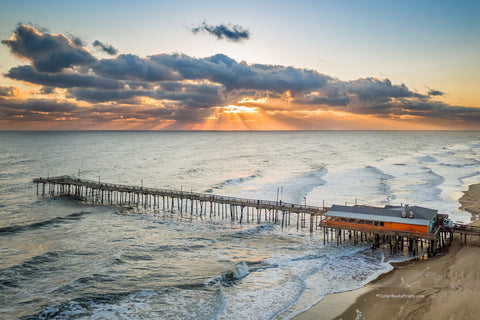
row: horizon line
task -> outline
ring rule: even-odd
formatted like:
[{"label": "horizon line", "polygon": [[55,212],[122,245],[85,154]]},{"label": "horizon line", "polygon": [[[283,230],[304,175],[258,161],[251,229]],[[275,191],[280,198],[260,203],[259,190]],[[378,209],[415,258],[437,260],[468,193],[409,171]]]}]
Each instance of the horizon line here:
[{"label": "horizon line", "polygon": [[453,129],[393,129],[390,130],[386,129],[312,129],[278,130],[199,130],[177,129],[166,130],[130,129],[44,129],[46,130],[38,129],[20,129],[18,130],[0,129],[0,132],[341,132],[352,131],[359,132],[363,131],[387,132],[480,132],[480,129],[469,129],[465,130]]}]

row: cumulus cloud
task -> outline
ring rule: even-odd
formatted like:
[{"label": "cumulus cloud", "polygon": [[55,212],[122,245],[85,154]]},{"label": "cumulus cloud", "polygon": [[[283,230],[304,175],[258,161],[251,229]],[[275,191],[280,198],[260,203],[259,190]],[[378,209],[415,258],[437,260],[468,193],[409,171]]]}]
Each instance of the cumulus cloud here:
[{"label": "cumulus cloud", "polygon": [[423,95],[413,92],[407,88],[404,84],[397,85],[393,85],[389,79],[385,79],[381,80],[376,78],[366,78],[362,79],[359,79],[347,82],[346,86],[349,92],[355,94],[360,100],[365,101],[382,101],[385,99],[398,98],[415,97],[420,98],[424,97]]},{"label": "cumulus cloud", "polygon": [[144,58],[133,55],[121,55],[114,59],[107,59],[99,60],[93,67],[96,73],[105,77],[114,78],[134,79],[151,82],[173,80],[209,80],[220,84],[229,90],[246,89],[269,90],[275,92],[283,92],[287,90],[300,91],[322,87],[331,77],[319,73],[315,71],[290,67],[269,65],[240,63],[222,54],[218,54],[207,58],[195,58],[181,54],[161,54]]},{"label": "cumulus cloud", "polygon": [[223,103],[221,96],[219,85],[199,84],[200,85],[177,83],[166,83],[154,89],[120,90],[103,90],[78,88],[69,90],[70,95],[77,99],[94,103],[98,103],[114,101],[123,101],[137,97],[145,97],[160,101],[166,100],[175,101],[182,105],[194,108],[209,107]]},{"label": "cumulus cloud", "polygon": [[18,94],[19,90],[18,88],[11,86],[8,87],[4,86],[0,86],[0,97],[10,97],[15,96]]},{"label": "cumulus cloud", "polygon": [[86,46],[81,38],[73,35],[70,35],[68,36],[75,45],[79,47],[84,47]]},{"label": "cumulus cloud", "polygon": [[53,73],[39,72],[32,67],[27,65],[23,65],[25,66],[13,67],[3,76],[13,79],[40,85],[45,86],[62,88],[83,87],[92,87],[100,89],[122,89],[124,86],[121,81],[118,81],[110,79],[105,79],[95,75],[85,74],[81,74],[76,72],[68,73]]},{"label": "cumulus cloud", "polygon": [[[263,110],[283,121],[294,114],[338,111],[381,118],[400,119],[411,117],[470,123],[480,121],[480,109],[450,105],[433,99],[444,94],[440,91],[431,89],[425,94],[419,93],[403,84],[394,84],[389,79],[367,78],[343,81],[314,70],[279,65],[253,64],[237,61],[223,54],[200,58],[193,57],[183,54],[159,54],[143,57],[132,54],[121,54],[106,59],[97,59],[83,45],[82,41],[72,36],[56,35],[24,25],[19,25],[10,39],[2,41],[14,55],[30,62],[30,64],[13,67],[2,76],[15,80],[41,86],[39,93],[49,94],[48,99],[19,99],[18,88],[0,86],[0,106],[3,116],[19,117],[23,109],[24,119],[37,117],[48,118],[44,113],[51,113],[51,118],[60,117],[62,110],[73,118],[91,121],[93,112],[100,121],[105,122],[124,119],[145,119],[189,124],[200,123],[217,111],[219,107],[241,103]],[[99,42],[95,45],[103,50],[110,47]],[[51,94],[63,95],[61,99],[53,100]],[[57,87],[65,90],[54,91]],[[256,97],[251,100],[244,97]]]},{"label": "cumulus cloud", "polygon": [[251,34],[249,31],[238,25],[222,24],[218,25],[209,25],[204,22],[201,25],[193,27],[190,29],[192,33],[197,34],[200,32],[205,32],[215,37],[219,40],[223,39],[234,42],[238,42],[250,39]]},{"label": "cumulus cloud", "polygon": [[39,93],[44,94],[52,94],[54,93],[56,88],[54,87],[47,87],[49,86],[45,87],[46,86],[42,87],[39,91]]},{"label": "cumulus cloud", "polygon": [[31,61],[36,70],[43,72],[47,72],[54,73],[59,72],[66,68],[70,68],[74,66],[80,66],[90,64],[96,60],[85,47],[81,46],[78,41],[73,41],[62,34],[57,35],[53,34],[43,33],[31,26],[25,25],[18,25],[14,33],[10,39],[1,42],[8,47],[14,56]]},{"label": "cumulus cloud", "polygon": [[347,107],[352,110],[364,109],[362,113],[369,108],[383,108],[387,104],[393,104],[403,99],[425,99],[426,96],[410,90],[404,84],[396,85],[392,84],[389,79],[364,78],[350,81],[342,81],[334,79],[330,79],[324,86],[313,92],[304,92],[294,98],[296,102],[313,106],[322,106],[322,105],[342,108]]},{"label": "cumulus cloud", "polygon": [[0,106],[4,108],[9,108],[19,110],[26,110],[38,112],[59,112],[61,113],[74,111],[78,107],[76,103],[69,102],[65,101],[59,101],[55,99],[36,99],[30,98],[28,99],[14,99],[1,102]]},{"label": "cumulus cloud", "polygon": [[93,46],[99,48],[106,53],[110,55],[116,55],[118,52],[118,50],[111,45],[102,43],[98,40],[96,40],[93,42]]},{"label": "cumulus cloud", "polygon": [[151,58],[141,58],[132,54],[123,54],[113,59],[102,59],[93,65],[93,70],[99,75],[110,78],[133,79],[150,82],[159,81],[176,80],[180,80],[181,78],[174,68],[169,66],[151,62]]}]

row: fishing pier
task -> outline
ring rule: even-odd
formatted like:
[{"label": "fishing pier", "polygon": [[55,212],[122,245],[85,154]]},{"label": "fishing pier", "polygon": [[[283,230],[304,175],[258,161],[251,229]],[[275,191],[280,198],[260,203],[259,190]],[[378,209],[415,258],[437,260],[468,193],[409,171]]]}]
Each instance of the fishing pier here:
[{"label": "fishing pier", "polygon": [[203,193],[115,184],[76,178],[72,176],[56,176],[58,177],[35,178],[37,195],[57,197],[62,196],[73,197],[78,200],[100,205],[113,205],[142,208],[148,210],[176,213],[181,218],[189,219],[200,218],[214,218],[229,219],[233,222],[244,223],[256,223],[269,222],[281,225],[283,229],[290,226],[311,231],[322,229],[324,243],[334,240],[338,244],[351,240],[355,246],[361,242],[370,242],[374,250],[382,244],[388,244],[392,252],[403,251],[405,247],[415,255],[426,245],[429,253],[436,254],[438,249],[451,244],[454,233],[459,234],[462,242],[467,240],[467,235],[480,236],[480,227],[476,227],[460,225],[444,226],[443,221],[448,215],[438,214],[436,210],[414,206],[412,208],[428,218],[423,217],[398,218],[401,212],[414,212],[407,206],[378,208],[362,206],[349,207],[345,206],[319,207],[265,200],[248,199]]},{"label": "fishing pier", "polygon": [[[290,226],[295,223],[297,228],[307,228],[312,232],[318,226],[321,216],[328,208],[287,203],[265,200],[247,199],[203,193],[153,188],[106,183],[98,181],[80,179],[70,176],[57,176],[59,177],[38,178],[32,179],[36,185],[37,195],[64,196],[70,196],[82,201],[103,205],[103,204],[136,207],[147,209],[175,212],[183,218],[207,218],[218,217],[240,222],[271,222],[280,224],[284,227]],[[297,215],[292,219],[293,214]]]}]

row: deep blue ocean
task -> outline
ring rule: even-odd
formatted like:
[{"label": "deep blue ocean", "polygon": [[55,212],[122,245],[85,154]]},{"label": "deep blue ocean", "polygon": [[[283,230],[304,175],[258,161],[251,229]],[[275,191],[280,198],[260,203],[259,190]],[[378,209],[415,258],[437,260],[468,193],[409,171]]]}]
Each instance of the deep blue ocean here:
[{"label": "deep blue ocean", "polygon": [[449,215],[455,221],[470,222],[471,215],[459,209],[458,200],[469,184],[480,182],[480,132],[442,132],[322,131],[318,132],[0,132],[0,319],[290,319],[318,302],[327,294],[359,288],[391,268],[389,262],[408,258],[403,256],[388,256],[380,250],[372,251],[368,244],[357,246],[349,244],[323,243],[322,232],[285,228],[269,222],[232,223],[229,219],[181,219],[176,213],[144,211],[130,208],[102,206],[84,203],[66,197],[54,198],[37,196],[32,178],[65,175],[120,184],[187,190],[256,199],[274,200],[311,205],[352,204],[357,203],[377,206],[407,204],[433,208]]}]

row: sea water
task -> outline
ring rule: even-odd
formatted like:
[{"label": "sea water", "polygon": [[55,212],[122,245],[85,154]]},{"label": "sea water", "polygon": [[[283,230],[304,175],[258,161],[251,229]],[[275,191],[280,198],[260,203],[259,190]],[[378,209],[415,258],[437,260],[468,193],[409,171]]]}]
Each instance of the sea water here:
[{"label": "sea water", "polygon": [[449,215],[455,221],[470,222],[470,214],[459,209],[458,199],[469,184],[480,182],[480,132],[341,132],[0,132],[0,318],[7,319],[289,319],[309,308],[328,294],[356,289],[392,268],[388,261],[407,257],[387,256],[379,250],[373,252],[367,244],[360,245],[328,243],[324,245],[321,230],[310,232],[267,222],[234,223],[219,219],[180,219],[175,213],[143,211],[139,209],[91,205],[68,198],[37,197],[33,178],[68,174],[82,178],[122,184],[175,189],[320,206],[335,204],[399,205],[404,204],[425,206]]}]

